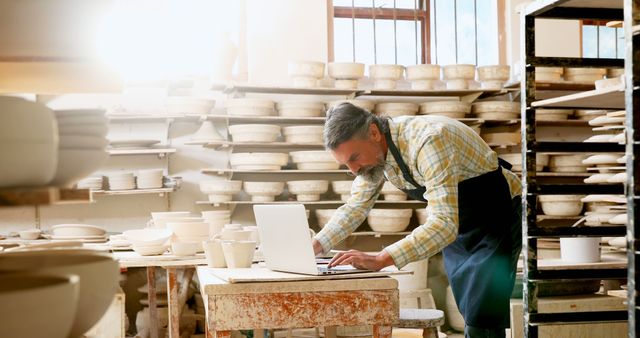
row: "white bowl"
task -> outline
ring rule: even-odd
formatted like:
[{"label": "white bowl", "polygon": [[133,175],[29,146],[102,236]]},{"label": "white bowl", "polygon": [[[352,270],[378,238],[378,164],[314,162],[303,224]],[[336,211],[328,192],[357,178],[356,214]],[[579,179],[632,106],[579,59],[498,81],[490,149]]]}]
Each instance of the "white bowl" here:
[{"label": "white bowl", "polygon": [[230,134],[234,142],[275,142],[280,135],[280,126],[267,124],[239,124],[237,125],[233,125],[228,128]]},{"label": "white bowl", "polygon": [[332,190],[337,194],[343,195],[348,194],[346,195],[350,194],[353,183],[353,180],[345,180],[343,181],[332,181],[331,184]]},{"label": "white bowl", "polygon": [[42,232],[40,229],[31,229],[27,230],[23,230],[18,232],[19,235],[21,239],[30,240],[35,240],[39,238]]},{"label": "white bowl", "polygon": [[431,114],[451,117],[454,118],[462,118],[471,111],[471,105],[468,103],[457,101],[431,101],[420,104],[420,114]]},{"label": "white bowl", "polygon": [[157,179],[163,179],[164,169],[147,169],[145,170],[139,170],[137,174],[137,178],[138,180],[143,179],[152,179],[150,180]]},{"label": "white bowl", "polygon": [[289,100],[279,102],[276,106],[280,116],[301,117],[318,117],[322,115],[325,109],[324,103],[315,101]]},{"label": "white bowl", "polygon": [[59,224],[51,227],[51,231],[52,235],[59,236],[72,236],[76,237],[85,236],[102,236],[106,234],[106,230],[101,227],[93,225],[81,224]]},{"label": "white bowl", "polygon": [[398,80],[402,79],[404,71],[404,66],[399,65],[387,64],[378,64],[376,65],[369,65],[369,76],[374,79],[379,79]]},{"label": "white bowl", "polygon": [[256,245],[256,241],[222,241],[222,249],[226,263],[229,268],[250,268],[252,263]]},{"label": "white bowl", "polygon": [[324,126],[303,125],[305,126],[291,126],[283,127],[282,130],[286,142],[297,143],[323,143],[323,136]]},{"label": "white bowl", "polygon": [[269,202],[274,200],[276,196],[280,195],[283,191],[284,187],[284,182],[243,182],[243,189],[246,193],[252,197],[252,201],[257,202]]},{"label": "white bowl", "polygon": [[375,114],[393,117],[409,115],[414,115],[418,112],[419,108],[418,104],[412,103],[391,103],[388,102],[384,103],[378,103],[375,108]]},{"label": "white bowl", "polygon": [[208,114],[215,105],[215,100],[212,99],[183,96],[172,96],[166,98],[166,108],[168,114]]},{"label": "white bowl", "polygon": [[405,230],[409,224],[413,209],[371,209],[367,218],[367,221],[372,230],[376,232],[400,232]]},{"label": "white bowl", "polygon": [[234,153],[230,155],[230,163],[233,168],[241,170],[277,170],[288,163],[289,154],[283,153]]},{"label": "white bowl", "polygon": [[545,215],[556,216],[576,216],[581,214],[583,207],[583,202],[580,200],[586,196],[580,195],[540,195],[539,199],[541,203],[542,210]]},{"label": "white bowl", "polygon": [[315,211],[315,215],[318,221],[319,228],[323,228],[330,220],[337,210],[338,209],[316,209]]},{"label": "white bowl", "polygon": [[488,66],[481,66],[477,67],[478,80],[482,81],[508,81],[510,77],[510,65],[490,65]]},{"label": "white bowl", "polygon": [[198,251],[202,250],[202,244],[197,242],[172,242],[171,246],[171,250],[174,255],[179,256],[194,256]]},{"label": "white bowl", "polygon": [[168,229],[144,228],[146,229],[140,229],[128,230],[123,232],[124,237],[131,242],[139,246],[157,246],[164,245],[174,233]]},{"label": "white bowl", "polygon": [[364,75],[365,65],[361,63],[339,62],[328,63],[328,73],[329,77],[336,79],[359,79],[365,76]]},{"label": "white bowl", "polygon": [[[514,153],[512,154],[499,154],[499,157],[508,162],[512,165],[511,171],[522,171],[523,167],[522,166],[522,153]],[[548,165],[549,159],[549,155],[537,153],[536,156],[536,171],[540,172],[543,171],[544,167]]]},{"label": "white bowl", "polygon": [[465,90],[469,89],[471,82],[471,80],[465,79],[448,79],[450,80],[446,80],[446,89],[449,90]]},{"label": "white bowl", "polygon": [[371,100],[363,100],[355,99],[353,100],[338,100],[329,102],[329,108],[331,109],[342,103],[349,103],[354,105],[367,111],[372,112],[374,111],[376,104],[376,102]]},{"label": "white bowl", "polygon": [[426,223],[428,216],[428,214],[426,208],[421,208],[419,209],[415,209],[415,212],[419,225],[422,225]]},{"label": "white bowl", "polygon": [[484,101],[480,102],[473,103],[471,109],[472,113],[476,114],[485,113],[506,113],[515,114],[520,117],[520,102],[498,101]]},{"label": "white bowl", "polygon": [[406,78],[411,81],[418,80],[439,80],[440,78],[441,67],[439,65],[431,64],[420,64],[418,65],[412,65],[406,67]]},{"label": "white bowl", "polygon": [[439,80],[414,80],[412,81],[411,82],[411,88],[412,90],[425,91],[432,90],[436,89],[438,81]]},{"label": "white bowl", "polygon": [[519,131],[513,132],[509,132],[499,131],[495,132],[491,131],[483,131],[481,134],[482,139],[488,144],[511,145],[519,144],[521,141],[521,134]]},{"label": "white bowl", "polygon": [[[16,97],[2,96],[0,99],[0,110],[2,113],[0,116],[0,140],[5,141],[17,141],[49,144],[54,148],[58,136],[54,114],[50,109],[43,105],[38,103],[32,102]],[[3,156],[3,162],[7,160]]]},{"label": "white bowl", "polygon": [[207,237],[209,234],[209,228],[210,224],[207,222],[168,222],[166,226],[169,231],[170,229],[178,239],[182,239],[192,237]]},{"label": "white bowl", "polygon": [[[118,262],[113,259],[111,255],[93,250],[79,249],[48,249],[7,253],[0,254],[0,269],[2,273],[10,271],[27,271],[31,273],[51,275],[77,275],[80,280],[80,286],[77,309],[69,337],[80,337],[92,327],[104,314],[113,300],[113,296],[119,287],[120,269]],[[40,308],[51,309],[51,307],[37,306],[29,310],[38,312]],[[68,298],[52,308],[56,308],[69,301]],[[35,314],[31,312],[30,316]]]},{"label": "white bowl", "polygon": [[250,98],[237,98],[233,99],[229,99],[226,101],[227,113],[228,115],[245,116],[266,116],[273,115],[275,104],[273,101],[269,100]]},{"label": "white bowl", "polygon": [[141,245],[134,243],[132,246],[133,250],[140,255],[143,256],[161,255],[165,253],[168,247],[164,244],[160,245]]},{"label": "white bowl", "polygon": [[288,75],[291,77],[297,77],[322,78],[324,75],[324,68],[325,64],[323,62],[309,61],[290,61],[288,64]]},{"label": "white bowl", "polygon": [[[2,160],[0,163],[0,187],[14,187],[43,186],[48,184],[52,179],[56,172],[56,166],[58,162],[58,152],[57,143],[42,141],[24,141],[17,140],[13,141],[6,141],[0,144],[0,157]],[[81,166],[91,164],[77,163]]]},{"label": "white bowl", "polygon": [[109,155],[106,151],[98,149],[94,150],[78,149],[59,149],[57,165],[55,175],[51,182],[52,185],[66,187],[72,185],[79,180],[90,175],[100,168],[104,162],[108,159]]},{"label": "white bowl", "polygon": [[66,275],[54,276],[31,274],[0,274],[0,313],[3,323],[0,327],[0,337],[37,337],[68,338],[77,310],[77,306],[80,283],[79,277],[74,275]]},{"label": "white bowl", "polygon": [[296,164],[297,168],[301,170],[334,170],[339,169],[340,165],[333,157],[330,152],[326,151],[296,151],[290,153],[292,160],[292,162]]},{"label": "white bowl", "polygon": [[401,190],[396,187],[390,182],[386,181],[383,185],[383,186],[381,190],[381,194],[383,194],[385,200],[394,201],[403,201],[407,199],[407,195]]},{"label": "white bowl", "polygon": [[460,79],[465,80],[472,80],[475,78],[476,66],[469,64],[456,64],[452,65],[446,65],[442,67],[443,71],[443,79],[448,80]]},{"label": "white bowl", "polygon": [[587,155],[581,155],[554,155],[550,156],[549,163],[549,167],[586,167],[582,162],[586,159]]},{"label": "white bowl", "polygon": [[107,147],[109,142],[105,137],[95,136],[80,135],[66,134],[60,134],[59,141],[59,148],[74,149],[103,149]]},{"label": "white bowl", "polygon": [[320,199],[320,195],[327,192],[329,183],[325,180],[303,180],[299,181],[287,181],[287,187],[290,194],[296,195],[298,201],[316,201]]},{"label": "white bowl", "polygon": [[200,181],[199,186],[201,191],[206,194],[228,194],[232,195],[240,192],[242,187],[242,181],[212,180],[206,181]]}]

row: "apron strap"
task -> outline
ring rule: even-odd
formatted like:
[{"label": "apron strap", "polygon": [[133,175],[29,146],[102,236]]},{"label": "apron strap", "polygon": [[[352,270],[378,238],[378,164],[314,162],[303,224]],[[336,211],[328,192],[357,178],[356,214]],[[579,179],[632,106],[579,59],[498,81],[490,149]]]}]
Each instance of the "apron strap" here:
[{"label": "apron strap", "polygon": [[390,134],[390,130],[388,128],[384,133],[387,144],[392,155],[399,167],[402,173],[405,180],[410,183],[417,188],[422,188],[422,186],[416,182],[412,176],[408,167],[404,161],[398,149],[393,142]]}]

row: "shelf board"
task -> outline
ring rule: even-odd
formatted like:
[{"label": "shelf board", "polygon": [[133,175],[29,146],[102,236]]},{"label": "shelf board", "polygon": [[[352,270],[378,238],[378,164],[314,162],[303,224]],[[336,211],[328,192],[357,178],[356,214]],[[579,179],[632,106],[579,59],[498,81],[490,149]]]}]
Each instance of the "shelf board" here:
[{"label": "shelf board", "polygon": [[624,109],[624,86],[616,86],[614,87],[589,91],[538,101],[532,103],[532,107],[557,108],[593,109]]},{"label": "shelf board", "polygon": [[[579,92],[593,90],[595,89],[595,83],[583,83],[567,81],[562,80],[558,82],[536,82],[536,91],[558,91]],[[512,89],[520,89],[521,83],[519,82],[514,82],[506,85],[505,88]]]},{"label": "shelf board", "polygon": [[364,231],[357,231],[359,232],[354,232],[349,235],[352,236],[372,236],[378,238],[384,236],[406,236],[412,233],[407,231],[403,232],[384,232]]},{"label": "shelf board", "polygon": [[177,150],[174,148],[144,148],[142,149],[108,149],[108,153],[113,156],[128,155],[163,155],[175,153]]},{"label": "shelf board", "polygon": [[71,189],[52,187],[39,187],[37,188],[4,188],[0,189],[0,206],[15,206],[38,205],[46,205],[74,203],[89,203],[92,201],[89,189]]},{"label": "shelf board", "polygon": [[[243,205],[266,204],[274,205],[285,204],[293,204],[316,205],[341,205],[347,202],[339,200],[328,201],[322,200],[320,201],[312,201],[308,202],[294,201],[281,201],[265,202],[243,201],[218,202],[200,201],[196,201],[196,205],[210,205],[214,206],[231,205]],[[414,200],[398,201],[394,201],[378,200],[374,204],[400,204],[404,205],[408,204],[423,205],[428,204],[425,202]]]},{"label": "shelf board", "polygon": [[243,142],[221,141],[216,142],[211,142],[204,144],[204,147],[209,148],[227,148],[234,147],[257,148],[320,148],[324,149],[324,144],[320,143],[310,143],[306,144],[285,142]]},{"label": "shelf board", "polygon": [[552,195],[559,194],[577,194],[581,195],[598,194],[610,194],[619,195],[624,194],[624,188],[623,184],[538,184],[537,194],[543,195],[548,194]]},{"label": "shelf board", "polygon": [[399,97],[458,97],[460,98],[468,96],[476,96],[480,98],[509,93],[506,89],[496,90],[470,89],[466,90],[430,90],[426,91],[412,90],[374,90],[364,90],[356,93],[356,97],[365,96]]},{"label": "shelf board", "polygon": [[206,115],[189,115],[189,116],[207,119],[210,120],[217,121],[242,122],[265,122],[288,123],[324,123],[326,119],[325,117],[300,117],[278,116],[238,116],[222,114],[210,114]]},{"label": "shelf board", "polygon": [[583,217],[582,215],[576,216],[553,216],[541,214],[537,216],[537,221],[554,220],[565,220],[576,221],[582,218]]},{"label": "shelf board", "polygon": [[225,169],[208,168],[200,171],[205,174],[219,174],[219,175],[228,173],[247,174],[347,174],[351,172],[347,169],[329,170],[310,170],[288,169],[267,171],[249,170]]},{"label": "shelf board", "polygon": [[535,177],[588,177],[592,175],[591,173],[583,172],[537,172]]},{"label": "shelf board", "polygon": [[534,144],[534,149],[540,153],[578,153],[576,152],[593,153],[605,152],[607,153],[616,152],[625,153],[625,146],[616,143],[576,142],[542,142],[538,142]]},{"label": "shelf board", "polygon": [[222,92],[226,94],[237,93],[250,93],[273,94],[285,94],[308,95],[325,95],[348,96],[356,95],[360,91],[356,89],[317,88],[305,88],[289,87],[269,86],[247,85],[231,85],[226,87]]},{"label": "shelf board", "polygon": [[140,115],[131,114],[133,115],[117,114],[109,114],[111,115],[106,115],[110,122],[132,123],[161,122],[167,121],[173,119],[179,119],[186,118],[187,115]]},{"label": "shelf board", "polygon": [[173,188],[159,188],[155,189],[142,189],[120,190],[94,190],[90,193],[95,196],[105,195],[106,196],[132,195],[149,194],[155,194],[164,195],[164,194],[173,192],[176,190]]}]

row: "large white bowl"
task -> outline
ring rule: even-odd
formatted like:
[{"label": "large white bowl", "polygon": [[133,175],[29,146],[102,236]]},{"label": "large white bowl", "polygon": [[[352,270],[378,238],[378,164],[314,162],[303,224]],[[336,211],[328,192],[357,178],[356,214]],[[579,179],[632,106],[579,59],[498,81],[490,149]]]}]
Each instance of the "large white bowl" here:
[{"label": "large white bowl", "polygon": [[539,198],[541,204],[542,210],[545,215],[556,216],[576,216],[581,214],[583,207],[583,203],[581,200],[586,196],[582,195],[541,195]]},{"label": "large white bowl", "polygon": [[419,108],[418,104],[405,102],[406,103],[394,103],[387,102],[383,103],[378,103],[375,108],[375,113],[379,115],[394,117],[401,116],[414,115],[418,112]]},{"label": "large white bowl", "polygon": [[209,228],[210,224],[207,222],[167,222],[167,229],[171,230],[178,239],[193,237],[205,237],[209,235]]},{"label": "large white bowl", "polygon": [[[523,167],[522,166],[522,153],[513,153],[511,154],[500,154],[499,157],[508,162],[512,165],[511,171],[522,171]],[[548,165],[549,161],[549,155],[537,153],[536,156],[536,171],[543,171],[544,167]]]},{"label": "large white bowl", "polygon": [[474,114],[489,113],[508,113],[513,114],[520,115],[520,102],[500,101],[484,101],[482,102],[477,102],[472,104],[471,110]]},{"label": "large white bowl", "polygon": [[[17,140],[13,141],[7,141],[0,143],[0,187],[10,187],[43,186],[50,182],[56,173],[56,168],[58,161],[58,153],[57,142],[35,141],[26,141]],[[90,164],[76,163],[77,166],[92,165]]]},{"label": "large white bowl", "polygon": [[51,183],[57,186],[70,186],[79,180],[88,176],[100,168],[103,163],[108,159],[109,155],[105,150],[99,149],[59,149],[56,173]]},{"label": "large white bowl", "polygon": [[[96,251],[79,249],[73,250],[40,250],[6,253],[0,254],[0,272],[17,271],[28,271],[32,273],[52,275],[77,275],[80,280],[80,286],[77,309],[69,337],[80,337],[92,327],[103,315],[113,300],[113,296],[119,287],[120,268],[118,262],[114,260],[110,254]],[[41,306],[35,306],[34,310]]]},{"label": "large white bowl", "polygon": [[383,186],[381,190],[381,194],[383,194],[385,200],[394,201],[404,201],[407,199],[407,195],[401,190],[396,187],[390,182],[386,181],[383,185]]},{"label": "large white bowl", "polygon": [[168,114],[208,114],[215,105],[215,100],[212,99],[183,96],[175,96],[166,98],[166,108]]},{"label": "large white bowl", "polygon": [[145,256],[160,255],[167,251],[167,246],[166,244],[158,245],[142,245],[135,243],[133,244],[132,245],[132,249],[137,253],[142,256]]},{"label": "large white bowl", "polygon": [[420,226],[421,225],[425,224],[428,218],[428,213],[426,208],[418,208],[420,209],[415,209],[415,213]]},{"label": "large white bowl", "polygon": [[311,101],[293,100],[280,101],[276,106],[279,114],[279,115],[283,116],[298,117],[318,117],[322,115],[325,109],[324,103],[322,102]]},{"label": "large white bowl", "polygon": [[411,81],[416,80],[439,80],[440,78],[441,66],[434,64],[421,64],[417,65],[406,66],[406,78]]},{"label": "large white bowl", "polygon": [[280,126],[267,124],[240,124],[229,126],[229,133],[232,137],[233,141],[240,142],[275,142],[280,135]]},{"label": "large white bowl", "polygon": [[15,97],[2,96],[0,99],[0,141],[30,141],[38,143],[44,143],[51,144],[55,148],[58,136],[55,117],[52,111],[44,105]]},{"label": "large white bowl", "polygon": [[298,201],[316,201],[320,199],[320,195],[326,193],[328,190],[329,182],[325,180],[302,180],[300,181],[288,181],[287,186],[289,193],[296,195]]},{"label": "large white bowl", "polygon": [[199,182],[200,189],[203,193],[208,194],[236,194],[240,192],[242,187],[242,181],[220,180],[209,180]]},{"label": "large white bowl", "polygon": [[288,64],[288,75],[292,77],[299,77],[322,78],[324,75],[324,62],[308,61],[290,61]]},{"label": "large white bowl", "polygon": [[245,170],[279,170],[283,166],[285,166],[288,162],[289,155],[285,153],[234,153],[230,155],[230,164],[234,169]]},{"label": "large white bowl", "polygon": [[471,64],[455,64],[453,65],[446,65],[442,67],[443,71],[443,79],[448,80],[454,80],[458,79],[465,80],[472,80],[475,78],[476,66]]},{"label": "large white bowl", "polygon": [[284,136],[286,142],[306,144],[315,143],[323,143],[323,136],[324,126],[303,125],[305,126],[288,126],[282,128],[282,132]]},{"label": "large white bowl", "polygon": [[316,219],[317,217],[319,227],[322,228],[328,223],[337,210],[338,209],[316,209],[315,211]]},{"label": "large white bowl", "polygon": [[102,236],[106,234],[106,230],[103,228],[98,226],[85,224],[59,224],[51,227],[52,235],[59,236],[73,237],[90,236]]},{"label": "large white bowl", "polygon": [[128,230],[123,232],[124,237],[131,242],[140,246],[152,246],[163,245],[167,242],[174,232],[168,229],[144,228],[146,229],[140,229]]},{"label": "large white bowl", "polygon": [[280,195],[283,191],[285,183],[283,182],[243,182],[243,189],[246,193],[252,197],[252,201],[257,202],[269,202],[274,200],[276,196]]},{"label": "large white bowl", "polygon": [[482,81],[505,81],[509,80],[510,76],[510,65],[489,65],[487,66],[481,66],[477,67],[478,80]]},{"label": "large white bowl", "polygon": [[326,151],[296,151],[290,153],[292,160],[300,170],[334,170],[339,169],[340,165],[333,157],[330,152]]},{"label": "large white bowl", "polygon": [[379,79],[398,80],[402,79],[404,71],[404,66],[399,65],[385,64],[380,64],[376,65],[369,65],[369,76],[374,79]]},{"label": "large white bowl", "polygon": [[[586,165],[582,163],[586,159],[588,155],[579,154],[581,155],[552,155],[549,160],[549,166],[554,168],[561,167],[586,167]],[[580,170],[583,171],[585,170]]]},{"label": "large white bowl", "polygon": [[420,104],[420,114],[424,114],[428,115],[431,114],[445,116],[453,118],[462,118],[471,111],[471,106],[469,103],[457,101],[431,101]]},{"label": "large white bowl", "polygon": [[400,232],[405,230],[409,224],[413,209],[371,209],[367,218],[367,221],[372,230],[376,232]]},{"label": "large white bowl", "polygon": [[340,195],[342,201],[347,201],[351,196],[351,188],[353,184],[353,180],[348,180],[344,181],[332,181],[331,184],[332,189],[335,193]]},{"label": "large white bowl", "polygon": [[273,115],[275,104],[274,102],[270,100],[251,98],[237,98],[233,99],[228,99],[226,102],[227,115],[248,116],[266,116]]},{"label": "large white bowl", "polygon": [[9,274],[0,275],[0,317],[2,321],[0,332],[0,337],[13,337],[36,338],[42,337],[65,338],[69,336],[77,310],[78,295],[80,287],[79,277],[74,275],[66,275],[55,276],[31,274]]},{"label": "large white bowl", "polygon": [[338,62],[328,63],[328,73],[329,77],[336,79],[359,79],[364,77],[365,64],[360,63]]}]

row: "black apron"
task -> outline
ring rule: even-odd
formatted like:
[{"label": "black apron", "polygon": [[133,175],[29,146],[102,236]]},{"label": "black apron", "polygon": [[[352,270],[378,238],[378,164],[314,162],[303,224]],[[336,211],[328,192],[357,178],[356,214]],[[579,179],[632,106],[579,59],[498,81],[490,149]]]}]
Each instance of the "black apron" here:
[{"label": "black apron", "polygon": [[[499,158],[499,164],[496,170],[458,183],[459,229],[457,239],[443,250],[445,268],[457,303],[467,325],[475,328],[502,329],[509,327],[509,301],[515,280],[516,265],[520,253],[522,240],[521,236],[520,199],[517,197],[512,200],[508,184],[502,173],[502,167],[510,170],[511,164]],[[388,146],[406,181],[413,185],[415,189],[402,189],[412,198],[426,202],[424,195],[426,188],[418,184],[413,178],[410,171],[393,141],[388,130],[385,135]]]}]

